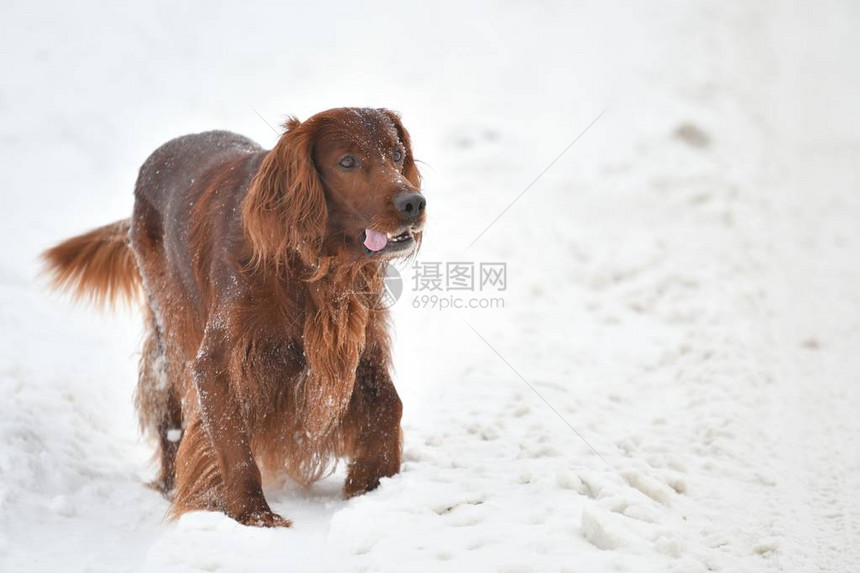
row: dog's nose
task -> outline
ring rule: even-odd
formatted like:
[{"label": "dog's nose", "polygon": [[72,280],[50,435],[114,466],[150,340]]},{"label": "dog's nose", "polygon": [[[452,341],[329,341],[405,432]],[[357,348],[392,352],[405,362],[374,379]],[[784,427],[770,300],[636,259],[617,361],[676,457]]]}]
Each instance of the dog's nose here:
[{"label": "dog's nose", "polygon": [[408,219],[413,220],[417,219],[424,210],[426,205],[426,200],[422,194],[415,192],[405,192],[395,196],[394,203],[396,209]]}]

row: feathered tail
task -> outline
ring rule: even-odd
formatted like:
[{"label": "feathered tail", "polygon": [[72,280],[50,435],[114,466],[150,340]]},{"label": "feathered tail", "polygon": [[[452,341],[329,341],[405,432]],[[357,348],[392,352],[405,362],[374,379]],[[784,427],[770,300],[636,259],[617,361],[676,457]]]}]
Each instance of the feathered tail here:
[{"label": "feathered tail", "polygon": [[129,243],[130,219],[125,219],[69,239],[45,251],[41,256],[52,279],[52,286],[57,289],[70,292],[75,300],[88,300],[98,306],[108,305],[113,307],[118,299],[133,303],[141,293],[141,276]]}]

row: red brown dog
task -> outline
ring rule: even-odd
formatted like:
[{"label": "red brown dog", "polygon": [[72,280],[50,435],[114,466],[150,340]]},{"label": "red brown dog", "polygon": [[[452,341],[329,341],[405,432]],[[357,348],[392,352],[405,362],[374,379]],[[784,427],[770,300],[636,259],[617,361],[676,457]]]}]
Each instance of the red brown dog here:
[{"label": "red brown dog", "polygon": [[396,113],[383,109],[339,108],[320,113],[301,123],[292,118],[273,150],[267,152],[246,137],[217,130],[173,139],[155,151],[142,166],[137,180],[133,216],[66,241],[43,254],[57,286],[99,303],[143,295],[147,332],[140,364],[136,403],[143,431],[158,438],[162,471],[155,485],[172,499],[171,515],[199,509],[220,510],[245,525],[288,526],[291,522],[272,512],[262,492],[262,476],[285,470],[305,485],[325,475],[339,456],[350,459],[344,491],[349,497],[376,488],[381,478],[398,473],[401,459],[401,402],[389,376],[390,348],[381,269],[392,259],[410,256],[420,244],[426,207],[408,135]]}]

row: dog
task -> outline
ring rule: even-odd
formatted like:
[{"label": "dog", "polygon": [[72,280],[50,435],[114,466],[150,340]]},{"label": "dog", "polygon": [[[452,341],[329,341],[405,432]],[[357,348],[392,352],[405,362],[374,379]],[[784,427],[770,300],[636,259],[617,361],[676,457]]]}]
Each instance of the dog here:
[{"label": "dog", "polygon": [[99,304],[111,305],[122,299],[141,302],[146,328],[135,401],[142,431],[156,440],[160,472],[153,485],[169,498],[171,518],[192,510],[219,510],[242,524],[268,527],[289,526],[291,522],[272,511],[263,494],[263,482],[285,472],[306,486],[331,472],[339,457],[349,459],[343,494],[348,498],[371,490],[400,470],[402,403],[392,382],[388,311],[382,303],[385,264],[414,255],[421,243],[426,215],[425,200],[408,133],[397,114],[387,109],[339,108],[319,113],[302,122],[290,117],[275,147],[267,152],[250,139],[224,130],[183,136],[162,145],[142,164],[136,184],[133,216],[62,242],[42,254],[54,286]]}]

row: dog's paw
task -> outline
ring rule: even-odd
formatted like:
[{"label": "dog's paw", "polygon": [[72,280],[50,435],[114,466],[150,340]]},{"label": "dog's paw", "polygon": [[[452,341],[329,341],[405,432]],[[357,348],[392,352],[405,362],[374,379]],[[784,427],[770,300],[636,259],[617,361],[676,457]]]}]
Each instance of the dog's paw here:
[{"label": "dog's paw", "polygon": [[261,510],[252,512],[235,518],[238,522],[246,526],[261,527],[292,527],[292,521],[281,516],[271,511],[265,511]]},{"label": "dog's paw", "polygon": [[347,499],[361,495],[377,488],[380,482],[378,477],[374,478],[365,475],[361,475],[361,472],[351,472],[344,484],[343,491],[344,497]]}]

